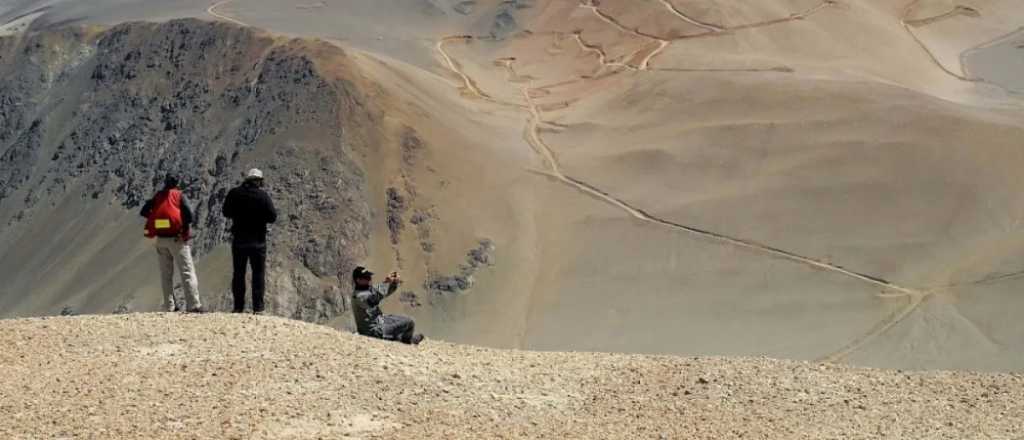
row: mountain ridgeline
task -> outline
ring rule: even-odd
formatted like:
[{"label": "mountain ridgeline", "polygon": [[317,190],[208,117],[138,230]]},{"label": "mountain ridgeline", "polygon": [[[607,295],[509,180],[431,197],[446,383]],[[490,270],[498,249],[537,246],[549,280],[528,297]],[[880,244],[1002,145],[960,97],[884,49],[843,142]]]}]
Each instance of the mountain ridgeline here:
[{"label": "mountain ridgeline", "polygon": [[327,321],[345,311],[346,271],[366,255],[372,220],[366,177],[358,153],[371,146],[373,113],[343,50],[321,42],[285,39],[228,24],[178,19],[163,24],[131,23],[107,29],[76,27],[32,32],[0,40],[0,187],[0,278],[8,280],[0,289],[0,316],[52,314],[63,308],[85,313],[143,309],[159,301],[155,259],[142,236],[141,220],[135,214],[168,173],[178,174],[198,216],[194,249],[201,262],[201,288],[208,307],[219,311],[231,306],[227,292],[229,224],[219,213],[226,194],[250,166],[265,170],[269,189],[281,214],[273,228],[268,277],[269,307],[276,314],[309,321]]}]

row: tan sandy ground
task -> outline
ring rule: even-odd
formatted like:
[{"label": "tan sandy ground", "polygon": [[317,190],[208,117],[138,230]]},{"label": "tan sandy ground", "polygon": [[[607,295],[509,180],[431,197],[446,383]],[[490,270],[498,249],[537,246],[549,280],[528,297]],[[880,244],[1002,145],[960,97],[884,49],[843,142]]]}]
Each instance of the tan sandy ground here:
[{"label": "tan sandy ground", "polygon": [[1024,421],[1024,375],[937,372],[917,373],[850,368],[845,366],[756,359],[695,358],[505,351],[428,341],[420,348],[370,340],[295,321],[251,316],[144,314],[0,321],[0,438],[276,438],[721,438],[836,439],[878,438],[927,439],[1016,438]]}]

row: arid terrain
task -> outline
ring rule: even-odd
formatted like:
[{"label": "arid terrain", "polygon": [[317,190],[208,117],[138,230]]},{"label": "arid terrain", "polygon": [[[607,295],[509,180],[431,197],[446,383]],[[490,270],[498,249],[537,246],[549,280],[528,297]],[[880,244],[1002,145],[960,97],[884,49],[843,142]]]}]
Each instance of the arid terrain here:
[{"label": "arid terrain", "polygon": [[761,356],[889,368],[1019,371],[1024,367],[1024,328],[1017,316],[1024,306],[1024,178],[1021,26],[1024,12],[1014,0],[768,0],[496,0],[150,1],[127,5],[113,0],[0,0],[4,79],[0,91],[0,264],[0,317],[153,310],[158,300],[155,257],[141,236],[133,205],[150,193],[164,168],[192,174],[189,195],[203,202],[199,244],[201,289],[219,311],[227,305],[226,223],[216,215],[223,192],[250,165],[268,168],[272,194],[282,199],[286,221],[274,229],[273,311],[280,315],[347,328],[346,270],[357,262],[405,273],[407,284],[384,308],[412,315],[431,338],[488,347],[711,356]]},{"label": "arid terrain", "polygon": [[1019,439],[1024,417],[1024,379],[1021,375],[936,372],[901,372],[763,359],[688,358],[655,356],[511,351],[469,347],[429,341],[417,348],[367,339],[315,325],[280,318],[227,315],[136,314],[100,317],[71,317],[0,321],[0,364],[5,368],[0,390],[0,437],[11,439],[53,438],[198,439],[382,439],[405,438],[696,439],[748,438],[769,439]]}]

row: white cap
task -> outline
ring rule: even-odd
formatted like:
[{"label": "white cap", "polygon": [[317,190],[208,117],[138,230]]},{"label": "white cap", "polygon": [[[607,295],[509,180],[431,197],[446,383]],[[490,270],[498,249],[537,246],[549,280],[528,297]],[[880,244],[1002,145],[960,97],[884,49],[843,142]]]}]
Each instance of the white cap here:
[{"label": "white cap", "polygon": [[249,170],[247,174],[246,175],[246,180],[255,179],[263,179],[263,174],[261,170],[254,168],[250,170]]}]

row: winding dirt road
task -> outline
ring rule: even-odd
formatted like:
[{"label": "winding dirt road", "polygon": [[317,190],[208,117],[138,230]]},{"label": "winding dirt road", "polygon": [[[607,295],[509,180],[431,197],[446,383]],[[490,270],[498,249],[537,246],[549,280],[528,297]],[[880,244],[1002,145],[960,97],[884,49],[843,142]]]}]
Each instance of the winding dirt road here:
[{"label": "winding dirt road", "polygon": [[[908,296],[925,295],[925,293],[911,288],[902,286],[872,275],[865,274],[757,242],[680,224],[654,216],[583,181],[564,174],[554,151],[540,134],[540,127],[543,123],[543,112],[533,98],[529,84],[521,86],[521,92],[530,114],[528,121],[527,140],[534,149],[542,154],[550,175],[575,189],[599,199],[622,210],[634,218],[674,229],[680,230],[712,240],[782,258],[819,269],[836,273],[881,287],[888,291],[899,292]],[[507,60],[505,66],[511,70],[511,75],[515,75],[513,68],[514,60]]]},{"label": "winding dirt road", "polygon": [[479,37],[468,35],[459,35],[442,38],[436,45],[435,48],[443,60],[447,68],[458,76],[462,83],[461,89],[463,93],[475,98],[506,107],[525,108],[525,105],[505,101],[497,99],[485,92],[479,87],[474,79],[468,75],[458,66],[457,62],[446,49],[445,46],[450,43],[455,42],[469,43],[475,40],[485,40],[489,37]]},{"label": "winding dirt road", "polygon": [[676,16],[684,21],[712,32],[718,32],[726,30],[726,28],[698,20],[681,11],[678,7],[669,0],[659,0],[666,8]]},{"label": "winding dirt road", "polygon": [[[923,291],[903,286],[875,276],[858,272],[768,245],[707,230],[681,224],[655,216],[584,181],[564,174],[553,150],[540,134],[540,126],[543,122],[542,112],[533,99],[529,86],[523,85],[522,94],[530,112],[527,130],[527,140],[535,151],[541,152],[549,168],[549,176],[577,190],[620,209],[635,219],[676,230],[728,245],[753,251],[759,253],[781,258],[817,269],[835,273],[883,288],[888,298],[907,298],[907,303],[905,307],[878,323],[866,333],[836,351],[817,359],[826,362],[838,362],[896,326],[914,312],[932,292]],[[513,68],[510,61],[508,67]]]},{"label": "winding dirt road", "polygon": [[638,70],[637,67],[625,63],[608,61],[608,55],[602,46],[586,42],[581,35],[582,31],[577,31],[572,34],[574,39],[582,50],[587,53],[592,53],[596,55],[600,65],[593,75],[598,75],[605,67],[615,67],[624,68],[630,70]]},{"label": "winding dirt road", "polygon": [[904,18],[904,22],[907,24],[918,27],[929,25],[959,16],[980,17],[980,13],[974,8],[961,5],[955,5],[950,10],[945,13],[929,17],[918,19],[910,19]]},{"label": "winding dirt road", "polygon": [[650,70],[650,65],[653,60],[673,43],[679,41],[719,36],[735,31],[761,28],[805,19],[814,15],[829,7],[837,5],[837,0],[823,0],[818,4],[803,11],[792,13],[786,17],[732,26],[720,26],[702,22],[691,17],[677,7],[669,0],[659,0],[674,16],[686,22],[702,28],[706,32],[669,38],[643,32],[636,28],[630,28],[616,18],[600,9],[599,4],[592,0],[581,0],[580,7],[591,10],[600,20],[613,26],[624,33],[656,42],[657,47],[647,54],[635,68],[639,70]]},{"label": "winding dirt road", "polygon": [[806,19],[829,7],[837,4],[836,0],[824,0],[819,4],[804,11],[793,13],[787,17],[740,25],[727,28],[727,30],[733,31],[765,27]]},{"label": "winding dirt road", "polygon": [[436,48],[449,70],[456,73],[463,83],[462,87],[465,92],[481,99],[490,99],[490,96],[483,92],[470,77],[462,72],[461,68],[457,67],[454,60],[443,47],[451,41],[468,42],[475,37],[466,35],[455,36],[445,37],[437,43]]},{"label": "winding dirt road", "polygon": [[[903,299],[907,302],[904,307],[877,323],[864,334],[833,352],[821,357],[821,361],[838,362],[890,330],[908,317],[934,292],[907,287],[872,275],[848,269],[844,267],[754,241],[677,223],[651,214],[582,180],[565,174],[553,149],[544,139],[541,133],[541,127],[547,125],[544,119],[542,106],[535,102],[536,91],[542,88],[531,88],[531,82],[518,85],[529,117],[523,135],[528,145],[541,156],[547,168],[542,174],[578,191],[621,210],[634,219],[690,234],[708,240],[787,260],[816,269],[834,273],[882,288],[878,297],[888,299]],[[659,48],[647,55],[642,63],[633,70],[663,70],[650,68],[649,63],[654,56],[670,44],[671,40],[664,39],[628,29],[615,18],[603,13],[592,2],[586,1],[580,6],[590,9],[604,21],[629,34],[659,41]],[[831,0],[826,0],[817,6],[802,12],[792,14],[787,18],[740,26],[740,30],[804,19],[836,3]],[[607,66],[624,67],[607,61],[607,55],[601,46],[585,42],[579,33],[574,33],[574,38],[584,52],[595,54],[603,67]],[[509,83],[520,77],[514,68],[515,58],[505,58],[497,61],[507,69]],[[458,69],[458,64],[445,53],[446,64],[458,77],[465,77],[467,82],[475,83],[466,73]],[[775,72],[792,71],[784,66],[764,69],[739,69],[734,71]],[[584,81],[589,79],[581,78],[556,84]],[[707,71],[721,71],[724,69],[707,69]],[[443,51],[443,45],[438,45],[439,50]],[[680,71],[701,71],[680,69]]]},{"label": "winding dirt road", "polygon": [[914,0],[906,6],[900,20],[903,27],[907,33],[925,53],[929,57],[933,64],[950,76],[959,80],[967,82],[981,82],[980,80],[966,76],[966,72],[963,65],[963,57],[960,58],[961,68],[961,73],[955,72],[943,64],[935,53],[930,48],[912,29],[912,24],[921,20],[910,20],[909,17],[915,7],[923,0]]},{"label": "winding dirt road", "polygon": [[226,15],[219,13],[216,9],[235,0],[222,0],[210,6],[207,10],[208,14],[219,19],[234,23],[241,26],[248,27],[248,24]]},{"label": "winding dirt road", "polygon": [[[534,97],[538,92],[558,85],[588,80],[584,78],[561,82],[549,86],[532,88],[532,80],[519,86],[525,105],[497,100],[481,89],[473,78],[462,70],[458,62],[445,48],[446,44],[457,42],[467,43],[484,37],[458,35],[441,39],[435,47],[446,67],[461,80],[463,95],[498,104],[527,110],[528,116],[524,137],[528,145],[543,158],[547,171],[543,173],[569,187],[621,210],[634,219],[690,234],[700,238],[787,260],[819,270],[830,272],[876,286],[883,290],[879,297],[907,299],[907,306],[878,323],[865,334],[834,352],[822,357],[823,361],[837,362],[891,329],[915,311],[932,292],[911,288],[871,275],[852,270],[765,244],[677,223],[655,216],[584,181],[567,175],[563,172],[554,149],[541,136],[541,126],[560,126],[544,120],[542,107],[536,103]],[[674,41],[630,29],[602,11],[590,0],[586,0],[580,5],[590,9],[604,21],[627,33],[657,42],[658,47],[647,54],[638,66],[610,62],[602,47],[585,42],[579,33],[574,33],[574,38],[584,51],[596,54],[602,66],[622,67],[631,70],[651,70],[650,61]],[[706,24],[701,27],[709,31],[705,35],[719,34],[726,31],[767,26],[803,19],[835,3],[835,0],[825,0],[818,6],[785,18],[727,28]],[[211,16],[243,26],[249,26],[244,22],[218,12],[217,8],[235,0],[223,0],[210,6],[207,11]],[[497,60],[507,69],[509,85],[521,77],[514,70],[515,58]],[[663,4],[679,18],[700,26],[667,0],[662,0]],[[742,69],[737,71],[784,71],[785,67],[764,69]],[[707,71],[723,71],[723,69],[707,69]]]}]

